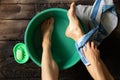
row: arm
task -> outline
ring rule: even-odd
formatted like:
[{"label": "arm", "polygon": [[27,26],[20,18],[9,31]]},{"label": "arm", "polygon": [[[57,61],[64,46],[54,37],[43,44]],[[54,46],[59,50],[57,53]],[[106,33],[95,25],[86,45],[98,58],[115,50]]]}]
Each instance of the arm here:
[{"label": "arm", "polygon": [[87,66],[86,67],[91,76],[96,80],[114,80],[113,76],[111,75],[109,71],[105,65],[102,60],[101,61],[99,54],[100,56],[100,53],[96,46],[95,46],[94,42],[87,42],[86,45],[87,48],[83,48],[83,51],[85,56],[91,64]]}]

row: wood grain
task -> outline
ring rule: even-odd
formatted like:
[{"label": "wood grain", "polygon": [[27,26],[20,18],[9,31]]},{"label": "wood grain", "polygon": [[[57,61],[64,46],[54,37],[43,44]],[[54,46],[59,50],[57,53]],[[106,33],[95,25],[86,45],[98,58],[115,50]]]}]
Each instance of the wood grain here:
[{"label": "wood grain", "polygon": [[[77,2],[81,0],[1,0],[1,3],[4,4],[14,4],[18,3],[25,4],[29,4],[42,3],[61,3],[59,2],[65,3],[69,3],[73,1]],[[93,1],[95,0],[90,0]]]},{"label": "wood grain", "polygon": [[31,78],[35,78],[39,77],[40,79],[40,69],[36,64],[31,61],[31,59],[29,59],[29,61],[25,64],[21,64],[21,65],[17,63],[14,59],[13,53],[13,49],[14,45],[21,42],[22,43],[24,42],[22,41],[0,41],[0,74],[1,72],[0,76],[1,74],[0,78],[2,80],[1,78],[5,78],[12,79],[12,78],[17,79],[19,77],[23,78],[22,79],[26,78],[25,79],[28,77],[30,78],[31,75]]},{"label": "wood grain", "polygon": [[8,4],[10,5],[0,5],[0,19],[31,19],[35,14],[35,5],[24,5],[18,4],[14,5]]},{"label": "wood grain", "polygon": [[21,4],[28,3],[32,3],[33,4],[39,2],[37,1],[43,2],[43,0],[1,0],[1,3],[4,4],[18,4],[23,3]]},{"label": "wood grain", "polygon": [[[90,1],[86,0],[1,0],[1,3],[4,4],[30,4],[43,3],[70,3],[74,1],[74,2],[78,2],[84,4],[93,4],[95,0],[88,0]],[[119,0],[112,0],[115,2],[119,2]]]},{"label": "wood grain", "polygon": [[25,30],[28,24],[29,20],[0,20],[0,40],[23,40]]},{"label": "wood grain", "polygon": [[1,62],[7,59],[8,58],[13,57],[13,47],[16,45],[14,44],[21,43],[25,43],[22,41],[0,41],[0,62]]}]

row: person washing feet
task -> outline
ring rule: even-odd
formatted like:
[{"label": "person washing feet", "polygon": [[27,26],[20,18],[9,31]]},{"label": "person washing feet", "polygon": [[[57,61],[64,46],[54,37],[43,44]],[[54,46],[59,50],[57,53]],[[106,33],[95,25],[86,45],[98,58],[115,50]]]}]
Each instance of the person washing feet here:
[{"label": "person washing feet", "polygon": [[[43,36],[42,46],[43,50],[42,55],[42,80],[58,80],[59,72],[59,71],[58,67],[56,63],[52,57],[52,54],[50,48],[51,50],[51,36],[53,28],[54,20],[55,19],[51,18],[49,19],[44,21],[42,25],[41,24],[41,28]],[[100,52],[97,48],[97,46],[93,43],[95,42],[91,42],[89,40],[86,44],[86,48],[84,48],[82,49],[84,53],[84,54],[87,59],[91,64],[87,66],[86,67],[88,71],[93,78],[95,80],[114,80],[113,76],[112,76],[103,62],[100,58]],[[77,18],[75,11],[75,3],[73,3],[75,2],[71,3],[70,8],[68,11],[68,15],[69,21],[70,22],[66,30],[65,35],[70,38],[74,40],[75,41],[76,41],[85,34],[82,31],[81,26],[78,19]]]}]

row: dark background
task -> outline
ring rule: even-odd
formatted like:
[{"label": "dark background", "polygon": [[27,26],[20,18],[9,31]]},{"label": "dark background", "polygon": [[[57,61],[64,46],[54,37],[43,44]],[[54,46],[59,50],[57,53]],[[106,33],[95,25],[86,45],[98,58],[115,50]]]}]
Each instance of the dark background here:
[{"label": "dark background", "polygon": [[[41,11],[48,8],[55,7],[63,8],[68,9],[70,4],[73,0],[0,0],[0,80],[40,80],[41,78],[41,69],[30,60],[25,64],[21,65],[15,62],[13,55],[13,51],[12,50],[14,45],[19,42],[24,42],[24,33],[28,23],[32,17],[40,11]],[[120,80],[120,37],[120,20],[117,27],[106,39],[103,40],[103,41],[99,47],[99,48],[101,52],[101,57],[113,76],[114,76],[116,80]],[[60,71],[60,74],[59,79],[62,80],[92,80],[84,65],[83,65],[81,61],[80,60],[77,64],[70,68],[66,70]],[[92,5],[94,2],[94,0],[74,0],[76,3],[77,4]],[[120,0],[114,0],[115,6],[119,19],[120,19]]]}]

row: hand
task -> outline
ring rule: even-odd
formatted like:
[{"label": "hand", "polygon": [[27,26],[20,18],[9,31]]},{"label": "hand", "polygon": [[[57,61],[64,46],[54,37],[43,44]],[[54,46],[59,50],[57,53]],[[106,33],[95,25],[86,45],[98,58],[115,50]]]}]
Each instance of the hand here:
[{"label": "hand", "polygon": [[95,42],[92,42],[88,41],[85,46],[84,48],[83,46],[83,52],[85,56],[90,63],[91,64],[95,64],[99,61],[100,57],[100,53],[98,49],[97,50],[97,46],[93,43]]},{"label": "hand", "polygon": [[97,48],[97,46],[93,43],[95,42],[90,42],[88,41],[85,46],[84,48],[83,46],[83,52],[86,58],[90,63],[90,65],[86,66],[87,69],[89,73],[90,73],[94,80],[114,80],[113,76],[112,76],[107,68],[103,62],[100,58],[100,52]]}]

